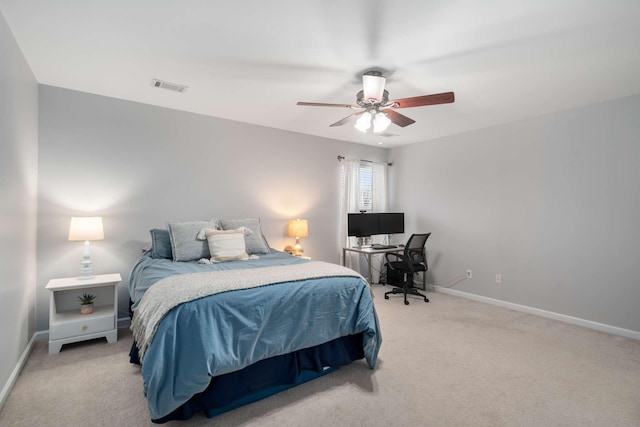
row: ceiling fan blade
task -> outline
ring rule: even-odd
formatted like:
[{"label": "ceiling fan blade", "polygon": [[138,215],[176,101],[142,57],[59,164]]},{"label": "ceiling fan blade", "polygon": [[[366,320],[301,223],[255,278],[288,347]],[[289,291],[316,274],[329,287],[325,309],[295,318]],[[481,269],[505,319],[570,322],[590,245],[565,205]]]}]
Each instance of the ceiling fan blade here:
[{"label": "ceiling fan blade", "polygon": [[340,104],[326,103],[304,102],[297,102],[298,107],[299,106],[312,106],[329,107],[333,107],[354,108],[360,108],[360,107],[352,105],[353,104]]},{"label": "ceiling fan blade", "polygon": [[389,119],[395,124],[401,127],[404,127],[412,124],[416,121],[412,119],[397,112],[393,110],[386,110],[384,111]]},{"label": "ceiling fan blade", "polygon": [[364,109],[363,111],[357,112],[350,115],[330,125],[330,127],[342,126],[343,125],[350,121],[353,118],[364,113]]},{"label": "ceiling fan blade", "polygon": [[453,92],[447,92],[445,93],[435,94],[399,99],[390,101],[385,105],[395,108],[405,108],[440,104],[453,103],[455,99]]}]

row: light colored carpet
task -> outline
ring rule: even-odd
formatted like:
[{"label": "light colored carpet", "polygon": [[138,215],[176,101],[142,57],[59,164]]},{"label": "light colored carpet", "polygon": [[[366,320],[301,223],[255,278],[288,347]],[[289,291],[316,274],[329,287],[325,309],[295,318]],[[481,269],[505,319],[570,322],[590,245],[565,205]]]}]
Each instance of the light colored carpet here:
[{"label": "light colored carpet", "polygon": [[[401,295],[384,301],[382,294],[388,288],[377,285],[374,290],[383,336],[383,343],[376,370],[371,370],[360,361],[322,378],[212,419],[198,416],[186,422],[171,422],[167,426],[470,426],[640,426],[640,341],[633,340],[443,294],[429,292],[430,304],[413,297],[409,306],[404,306]],[[120,330],[118,343],[111,344],[98,340],[65,346],[59,355],[48,355],[46,341],[39,340],[0,415],[0,426],[150,426],[139,369],[127,361],[132,336],[128,330]]]}]

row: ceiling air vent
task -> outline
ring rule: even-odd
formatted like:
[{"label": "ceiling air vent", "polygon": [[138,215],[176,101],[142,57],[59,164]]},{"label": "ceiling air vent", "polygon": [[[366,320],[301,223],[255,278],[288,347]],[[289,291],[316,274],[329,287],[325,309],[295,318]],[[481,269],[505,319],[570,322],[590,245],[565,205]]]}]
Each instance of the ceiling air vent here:
[{"label": "ceiling air vent", "polygon": [[397,134],[393,134],[388,132],[384,132],[386,133],[381,133],[377,135],[385,138],[389,138],[393,137],[398,136]]},{"label": "ceiling air vent", "polygon": [[160,80],[156,79],[152,79],[152,86],[158,88],[174,91],[179,93],[183,93],[187,90],[188,86],[178,84]]}]

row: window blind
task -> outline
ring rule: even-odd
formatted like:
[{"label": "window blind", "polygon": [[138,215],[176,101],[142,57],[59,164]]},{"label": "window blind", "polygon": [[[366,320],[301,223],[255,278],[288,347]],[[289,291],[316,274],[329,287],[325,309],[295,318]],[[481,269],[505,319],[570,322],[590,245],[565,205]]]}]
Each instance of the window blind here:
[{"label": "window blind", "polygon": [[371,162],[360,162],[359,169],[359,187],[358,202],[359,210],[366,210],[367,212],[371,212],[373,208],[373,168]]}]

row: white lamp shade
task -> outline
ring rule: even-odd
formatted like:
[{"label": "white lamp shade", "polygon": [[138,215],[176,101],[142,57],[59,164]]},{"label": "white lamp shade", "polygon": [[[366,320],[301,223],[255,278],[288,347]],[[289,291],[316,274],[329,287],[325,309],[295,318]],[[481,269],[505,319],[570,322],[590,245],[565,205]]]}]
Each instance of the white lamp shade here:
[{"label": "white lamp shade", "polygon": [[288,235],[291,237],[297,237],[295,238],[304,237],[308,237],[308,221],[305,219],[297,219],[295,220],[291,220],[288,225]]},{"label": "white lamp shade", "polygon": [[104,237],[102,217],[72,217],[69,230],[68,241],[82,241],[103,240]]},{"label": "white lamp shade", "polygon": [[365,74],[363,77],[363,82],[364,100],[368,102],[373,99],[377,103],[381,102],[386,80],[385,77],[376,75],[369,75]]}]

